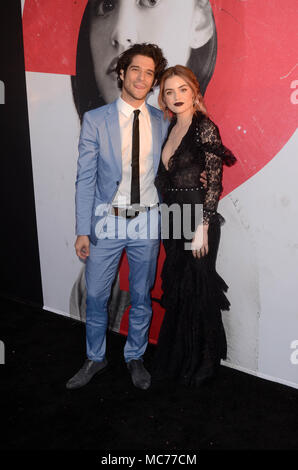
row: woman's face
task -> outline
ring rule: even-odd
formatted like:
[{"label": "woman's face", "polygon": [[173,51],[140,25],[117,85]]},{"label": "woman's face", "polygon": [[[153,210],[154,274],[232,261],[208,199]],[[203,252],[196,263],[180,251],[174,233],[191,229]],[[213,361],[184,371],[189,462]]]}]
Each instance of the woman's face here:
[{"label": "woman's face", "polygon": [[112,70],[116,64],[118,56],[132,44],[145,42],[157,44],[163,51],[169,65],[180,64],[185,65],[189,58],[191,47],[200,47],[208,41],[213,33],[213,28],[211,10],[208,0],[90,0],[91,14],[90,43],[97,85],[105,101],[110,103],[120,94],[117,86],[116,75]]},{"label": "woman's face", "polygon": [[168,109],[177,115],[179,114],[183,115],[193,114],[194,107],[193,106],[194,98],[194,94],[190,86],[185,79],[179,76],[175,75],[166,79],[164,87],[163,100]]}]

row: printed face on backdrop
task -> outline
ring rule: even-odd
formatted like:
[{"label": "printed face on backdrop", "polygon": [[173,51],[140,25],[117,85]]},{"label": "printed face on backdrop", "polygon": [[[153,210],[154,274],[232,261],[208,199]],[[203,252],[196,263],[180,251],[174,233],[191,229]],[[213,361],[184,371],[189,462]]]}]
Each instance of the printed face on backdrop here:
[{"label": "printed face on backdrop", "polygon": [[212,37],[214,33],[214,25],[211,7],[208,0],[190,0],[186,2],[179,0],[90,0],[90,45],[96,83],[105,102],[112,102],[119,94],[115,73],[113,72],[118,56],[132,44],[147,42],[157,44],[162,50],[170,65],[180,64],[187,65],[192,49],[202,48]]}]

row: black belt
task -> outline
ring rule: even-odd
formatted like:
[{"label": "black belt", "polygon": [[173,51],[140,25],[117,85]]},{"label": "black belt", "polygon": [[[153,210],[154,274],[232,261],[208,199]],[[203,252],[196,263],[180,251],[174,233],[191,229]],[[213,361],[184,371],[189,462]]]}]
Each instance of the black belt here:
[{"label": "black belt", "polygon": [[202,185],[199,187],[194,187],[186,188],[188,187],[183,188],[179,188],[169,187],[165,189],[168,191],[197,191],[201,189],[204,189],[204,186]]},{"label": "black belt", "polygon": [[139,210],[136,210],[132,208],[131,209],[127,209],[118,207],[112,206],[111,211],[112,214],[116,216],[120,216],[126,218],[133,218],[137,217],[140,213],[147,212],[159,206],[156,204],[152,206],[144,206],[139,208]]}]

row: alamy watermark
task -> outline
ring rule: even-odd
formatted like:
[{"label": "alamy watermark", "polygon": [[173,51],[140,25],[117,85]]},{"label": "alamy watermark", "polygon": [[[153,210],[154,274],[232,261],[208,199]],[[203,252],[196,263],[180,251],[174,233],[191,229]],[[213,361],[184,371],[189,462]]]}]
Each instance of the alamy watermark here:
[{"label": "alamy watermark", "polygon": [[293,80],[290,85],[291,89],[293,89],[295,90],[291,93],[290,100],[292,104],[298,104],[298,80]]},{"label": "alamy watermark", "polygon": [[4,342],[0,340],[0,365],[6,364],[5,363],[5,347]]},{"label": "alamy watermark", "polygon": [[293,340],[290,345],[291,349],[293,349],[295,350],[291,353],[290,360],[292,364],[297,365],[298,363],[298,340]]},{"label": "alamy watermark", "polygon": [[0,104],[5,104],[5,86],[3,81],[1,79],[0,81]]},{"label": "alamy watermark", "polygon": [[[191,250],[191,240],[196,236],[196,242],[203,241],[203,232],[197,228],[202,227],[203,213],[203,204],[181,204],[175,203],[170,205],[164,204],[160,204],[151,210],[143,211],[140,206],[134,205],[128,209],[127,213],[133,216],[137,213],[138,217],[127,218],[119,216],[115,217],[111,206],[107,204],[101,204],[96,207],[95,215],[100,218],[95,227],[95,233],[98,239],[159,239],[160,233],[163,240],[171,238],[177,240],[182,239],[186,240],[184,246],[186,250]],[[124,204],[120,210],[126,211]],[[159,212],[161,216],[161,224],[159,224]]]}]

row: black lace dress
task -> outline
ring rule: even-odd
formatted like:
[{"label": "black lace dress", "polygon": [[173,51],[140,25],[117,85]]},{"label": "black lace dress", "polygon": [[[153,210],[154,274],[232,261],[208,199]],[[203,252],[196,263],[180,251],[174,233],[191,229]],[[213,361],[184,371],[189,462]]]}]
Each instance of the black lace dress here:
[{"label": "black lace dress", "polygon": [[[174,154],[168,161],[168,171],[161,160],[155,183],[162,197],[162,202],[169,206],[174,203],[179,204],[181,208],[181,217],[183,217],[182,205],[189,204],[193,210],[196,204],[203,204],[203,223],[209,225],[208,232],[209,253],[201,258],[194,258],[191,250],[185,250],[185,244],[188,240],[182,236],[177,239],[173,238],[174,218],[170,219],[169,238],[163,240],[166,256],[162,272],[162,285],[163,293],[161,304],[166,310],[160,333],[154,361],[153,376],[158,379],[175,378],[188,385],[198,385],[207,378],[214,376],[219,366],[221,358],[226,358],[227,343],[220,311],[229,309],[230,304],[224,293],[228,287],[216,271],[216,260],[220,236],[220,227],[225,219],[216,211],[222,188],[222,165],[232,166],[236,161],[235,157],[222,143],[217,126],[208,118],[201,113],[196,113],[188,130]],[[200,174],[204,169],[207,174],[207,186],[206,191],[200,182]],[[166,141],[175,123],[174,119],[170,124]],[[192,231],[195,230],[194,221],[194,213],[192,209]]]}]

